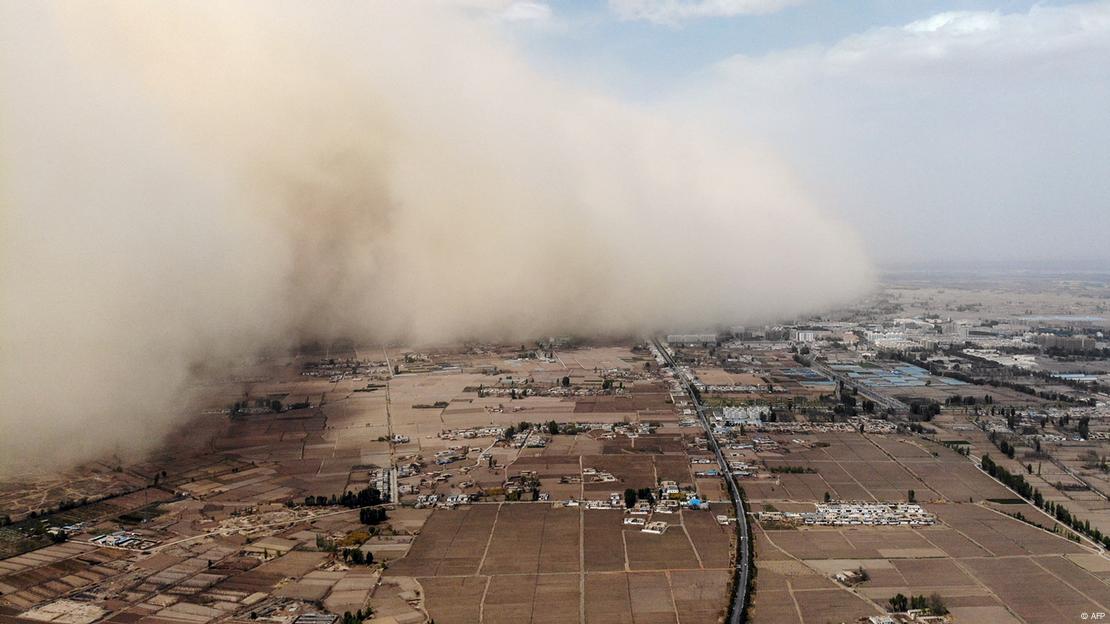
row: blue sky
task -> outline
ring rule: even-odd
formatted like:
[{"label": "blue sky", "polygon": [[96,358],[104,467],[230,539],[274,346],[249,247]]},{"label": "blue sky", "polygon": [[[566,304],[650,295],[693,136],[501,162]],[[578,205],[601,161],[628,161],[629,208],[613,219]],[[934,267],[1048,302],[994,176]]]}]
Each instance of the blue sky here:
[{"label": "blue sky", "polygon": [[535,62],[552,64],[576,71],[590,71],[598,66],[612,70],[609,85],[628,96],[649,99],[672,82],[686,80],[725,58],[738,54],[757,55],[813,45],[830,45],[846,37],[878,27],[895,27],[947,11],[972,11],[1025,12],[1035,5],[1046,6],[1068,4],[1064,2],[1000,1],[872,0],[811,0],[788,4],[778,11],[758,14],[715,15],[686,18],[664,23],[624,17],[603,0],[558,0],[549,2],[518,2],[509,4],[545,6],[547,13],[532,20],[520,19],[511,30],[524,43]]},{"label": "blue sky", "polygon": [[945,2],[922,0],[673,0],[549,1],[465,0],[499,21],[530,63],[549,75],[628,102],[713,124],[740,144],[755,144],[792,167],[798,184],[823,207],[851,223],[867,241],[870,252],[880,263],[902,261],[1061,260],[1110,265],[1110,82],[1110,2]]}]

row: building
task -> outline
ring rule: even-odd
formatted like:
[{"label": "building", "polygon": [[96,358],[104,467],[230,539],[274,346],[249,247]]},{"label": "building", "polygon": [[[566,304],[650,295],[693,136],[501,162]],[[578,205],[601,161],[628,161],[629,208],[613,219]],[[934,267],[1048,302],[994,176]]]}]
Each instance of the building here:
[{"label": "building", "polygon": [[313,612],[310,612],[299,615],[295,620],[295,624],[333,624],[337,621],[339,616],[333,614]]},{"label": "building", "polygon": [[744,425],[753,426],[761,425],[763,418],[770,414],[770,407],[761,405],[745,405],[743,406],[727,406],[720,408],[720,412],[719,424],[732,427]]},{"label": "building", "polygon": [[817,337],[817,332],[813,330],[793,330],[791,338],[796,342],[811,343],[815,342]]},{"label": "building", "polygon": [[679,334],[677,335],[668,335],[666,339],[668,345],[690,347],[710,347],[717,346],[718,340],[716,334]]},{"label": "building", "polygon": [[846,585],[854,585],[867,579],[860,569],[855,570],[843,570],[837,573],[834,578],[839,582]]},{"label": "building", "polygon": [[1085,336],[1063,336],[1052,334],[1041,333],[1033,336],[1033,342],[1038,345],[1046,349],[1053,349],[1066,352],[1081,352],[1095,348],[1096,342],[1093,338]]}]

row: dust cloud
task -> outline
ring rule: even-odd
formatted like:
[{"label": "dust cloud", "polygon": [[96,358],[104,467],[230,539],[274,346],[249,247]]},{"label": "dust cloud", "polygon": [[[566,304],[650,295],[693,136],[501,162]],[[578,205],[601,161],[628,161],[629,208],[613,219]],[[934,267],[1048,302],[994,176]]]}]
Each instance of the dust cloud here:
[{"label": "dust cloud", "polygon": [[766,150],[720,141],[714,129],[549,79],[532,68],[498,25],[437,3],[58,3],[4,3],[0,9],[0,288],[0,472],[149,450],[184,416],[179,407],[195,366],[318,338],[425,343],[471,339],[523,339],[544,335],[615,334],[757,322],[814,310],[851,298],[869,286],[870,274],[861,245],[850,230],[816,208]]}]

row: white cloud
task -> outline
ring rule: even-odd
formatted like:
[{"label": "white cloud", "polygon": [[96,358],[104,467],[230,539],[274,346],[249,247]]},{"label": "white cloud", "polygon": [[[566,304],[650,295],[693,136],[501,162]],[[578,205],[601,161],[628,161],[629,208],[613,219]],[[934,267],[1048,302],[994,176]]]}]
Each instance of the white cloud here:
[{"label": "white cloud", "polygon": [[1090,4],[1047,7],[1034,6],[1029,12],[1005,14],[994,12],[967,11],[942,13],[895,28],[880,28],[843,40],[828,50],[825,59],[831,63],[866,62],[882,65],[913,63],[930,65],[971,63],[974,67],[1030,61],[1040,58],[1057,58],[1068,53],[1110,49],[1110,4],[1102,2]]},{"label": "white cloud", "polygon": [[915,21],[905,26],[904,30],[908,32],[928,33],[945,32],[955,34],[970,34],[995,31],[999,29],[1001,22],[999,14],[995,12],[958,11],[941,13],[922,20]]},{"label": "white cloud", "polygon": [[1110,110],[1110,2],[1035,7],[1026,12],[947,12],[899,26],[871,29],[827,46],[807,46],[759,56],[735,56],[720,63],[689,94],[688,107],[702,115],[707,105],[741,131],[777,148],[801,171],[809,188],[859,223],[876,255],[890,259],[905,257],[1019,258],[1023,255],[1106,257],[1105,238],[1110,229],[1110,213],[1104,206],[1110,191],[1110,123],[1104,111]]},{"label": "white cloud", "polygon": [[1100,56],[1110,50],[1110,1],[1060,7],[1035,7],[1026,13],[1001,14],[996,12],[945,12],[901,26],[877,28],[845,38],[829,47],[811,46],[756,56],[737,55],[717,64],[715,73],[729,83],[761,88],[772,86],[771,76],[779,75],[779,83],[796,79],[830,79],[845,73],[860,76],[896,75],[917,80],[921,76],[909,76],[908,71],[944,72],[954,80],[978,71],[1020,73],[1039,63],[1067,62],[1079,68],[1105,66],[1106,57]]},{"label": "white cloud", "polygon": [[773,13],[794,5],[799,4],[805,0],[609,0],[609,8],[623,20],[642,20],[662,24],[671,24],[689,19],[711,17],[725,17]]},{"label": "white cloud", "polygon": [[537,30],[560,31],[564,25],[556,16],[549,3],[542,0],[436,0],[432,3],[460,12],[464,17],[473,18],[493,24],[501,24],[510,27],[522,26]]},{"label": "white cloud", "polygon": [[432,3],[454,8],[461,8],[465,10],[475,10],[480,11],[495,12],[504,10],[512,4],[514,0],[436,0]]},{"label": "white cloud", "polygon": [[503,10],[500,15],[503,20],[514,22],[545,22],[551,19],[552,15],[552,11],[549,5],[543,2],[527,1],[514,2]]}]

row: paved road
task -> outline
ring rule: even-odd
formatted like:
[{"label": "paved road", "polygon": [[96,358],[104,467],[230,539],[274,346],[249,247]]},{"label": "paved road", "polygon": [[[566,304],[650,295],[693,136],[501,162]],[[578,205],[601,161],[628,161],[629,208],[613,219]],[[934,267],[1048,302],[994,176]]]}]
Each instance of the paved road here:
[{"label": "paved road", "polygon": [[670,353],[658,339],[653,339],[654,344],[684,387],[691,400],[706,431],[709,446],[715,453],[721,470],[728,484],[731,501],[733,505],[740,536],[737,546],[737,561],[734,578],[735,591],[727,620],[730,624],[740,624],[747,598],[748,581],[750,577],[749,544],[750,537],[745,507],[735,479],[714,435],[704,407],[693,390],[691,381],[687,376],[675,363]]}]

